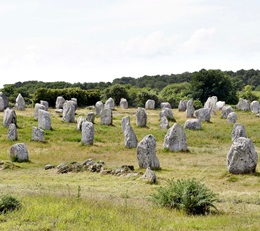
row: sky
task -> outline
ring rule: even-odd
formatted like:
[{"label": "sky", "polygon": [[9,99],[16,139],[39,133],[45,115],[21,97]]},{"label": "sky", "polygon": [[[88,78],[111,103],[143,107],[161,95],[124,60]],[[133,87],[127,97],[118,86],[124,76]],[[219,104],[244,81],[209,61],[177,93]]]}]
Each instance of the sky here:
[{"label": "sky", "polygon": [[198,71],[204,68],[236,71],[242,69],[259,69],[260,55],[260,0],[130,0],[24,0],[0,0],[0,88],[5,84],[10,84],[20,81],[36,80],[45,82],[64,81],[72,83],[79,82],[112,82],[114,78],[129,77],[137,78],[146,75],[153,75],[174,74]]}]

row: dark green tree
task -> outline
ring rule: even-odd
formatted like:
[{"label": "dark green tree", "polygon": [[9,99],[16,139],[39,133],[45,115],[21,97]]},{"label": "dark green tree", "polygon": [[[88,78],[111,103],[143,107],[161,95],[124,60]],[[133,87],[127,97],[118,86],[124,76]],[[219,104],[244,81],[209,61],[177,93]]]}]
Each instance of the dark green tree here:
[{"label": "dark green tree", "polygon": [[127,90],[125,86],[119,84],[115,84],[107,88],[102,91],[102,95],[101,97],[103,101],[106,101],[110,97],[114,99],[116,105],[119,105],[121,97],[122,98],[124,98],[128,100],[128,94]]}]

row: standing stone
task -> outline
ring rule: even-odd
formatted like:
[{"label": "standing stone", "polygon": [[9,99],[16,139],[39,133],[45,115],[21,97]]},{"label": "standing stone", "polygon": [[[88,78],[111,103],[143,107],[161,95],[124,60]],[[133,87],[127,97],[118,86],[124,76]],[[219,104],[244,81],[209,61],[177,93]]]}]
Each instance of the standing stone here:
[{"label": "standing stone", "polygon": [[160,112],[159,117],[160,115],[160,120],[164,115],[167,119],[167,120],[171,121],[175,121],[173,114],[171,109],[167,108],[163,108]]},{"label": "standing stone", "polygon": [[44,130],[41,129],[37,127],[33,127],[32,130],[32,140],[34,141],[38,141],[43,142],[44,140]]},{"label": "standing stone", "polygon": [[86,120],[83,116],[79,116],[77,120],[77,130],[80,131],[82,130],[82,123],[86,121]]},{"label": "standing stone", "polygon": [[145,104],[145,109],[151,109],[151,110],[155,109],[155,101],[150,99],[148,99]]},{"label": "standing stone", "polygon": [[66,101],[63,106],[63,115],[62,120],[65,122],[73,123],[75,120],[75,107],[73,103],[69,101]]},{"label": "standing stone", "polygon": [[178,107],[178,111],[181,112],[185,112],[187,108],[187,104],[188,100],[180,100]]},{"label": "standing stone", "polygon": [[77,99],[77,98],[71,98],[71,100],[69,100],[74,102],[75,109],[76,111],[78,106]]},{"label": "standing stone", "polygon": [[108,108],[104,108],[101,112],[100,116],[101,118],[101,124],[104,125],[112,125],[113,121],[112,110]]},{"label": "standing stone", "polygon": [[38,113],[39,109],[44,110],[45,110],[45,106],[42,104],[36,103],[34,109],[34,118],[37,119],[38,119]]},{"label": "standing stone", "polygon": [[41,108],[38,112],[38,127],[43,129],[46,130],[51,130],[51,117],[49,112],[44,110],[41,110]]},{"label": "standing stone", "polygon": [[164,117],[161,117],[160,122],[160,128],[163,129],[168,129],[170,127],[169,122],[166,116],[162,116]]},{"label": "standing stone", "polygon": [[233,143],[227,155],[227,167],[229,172],[233,174],[239,174],[254,173],[256,169],[258,160],[258,156],[255,150],[254,145],[251,139],[243,137],[239,137],[233,141]]},{"label": "standing stone", "polygon": [[184,125],[184,129],[196,130],[200,130],[202,127],[201,128],[201,123],[199,119],[189,119],[188,121],[187,119]]},{"label": "standing stone", "polygon": [[86,121],[82,123],[82,133],[81,142],[85,145],[93,145],[94,137],[94,126],[92,122],[91,122]]},{"label": "standing stone", "polygon": [[17,119],[15,111],[12,109],[6,108],[4,112],[3,119],[3,126],[6,127],[7,127],[12,123],[16,125],[17,121]]},{"label": "standing stone", "polygon": [[165,135],[163,147],[170,150],[171,151],[175,152],[182,151],[187,151],[187,148],[186,135],[182,126],[176,123],[174,123],[174,125],[168,130],[166,135]]},{"label": "standing stone", "polygon": [[4,109],[6,109],[9,105],[9,100],[7,96],[2,92],[0,92],[0,97],[2,97],[4,101]]},{"label": "standing stone", "polygon": [[247,137],[246,132],[244,125],[236,123],[233,126],[232,135],[231,133],[232,139],[233,142],[236,138],[243,137]]},{"label": "standing stone", "polygon": [[4,101],[4,100],[0,95],[0,112],[3,112],[5,108]]},{"label": "standing stone", "polygon": [[19,94],[16,99],[15,107],[16,109],[21,111],[24,110],[25,110],[25,102],[21,94]]},{"label": "standing stone", "polygon": [[110,97],[111,98],[107,99],[107,101],[105,103],[104,108],[105,108],[109,109],[114,110],[115,106],[115,104],[114,99]]},{"label": "standing stone", "polygon": [[156,182],[156,176],[154,170],[153,172],[149,166],[146,170],[145,174],[142,176],[142,180],[143,179],[147,180],[150,184],[155,184]]},{"label": "standing stone", "polygon": [[160,105],[162,109],[167,108],[172,109],[172,108],[169,102],[162,102]]},{"label": "standing stone", "polygon": [[126,124],[129,123],[130,123],[130,117],[129,116],[125,116],[124,118],[123,116],[121,123],[122,127],[122,131],[124,132]]},{"label": "standing stone", "polygon": [[86,116],[86,121],[94,123],[95,117],[95,113],[93,112],[89,112]]},{"label": "standing stone", "polygon": [[201,121],[211,122],[210,121],[211,117],[210,110],[211,112],[210,108],[201,108],[197,110],[196,109],[195,114],[196,118],[200,120]]},{"label": "standing stone", "polygon": [[19,144],[15,144],[11,146],[10,151],[10,157],[11,161],[25,162],[29,160],[27,147],[26,146],[24,143],[17,143]]},{"label": "standing stone", "polygon": [[234,112],[232,112],[228,114],[227,118],[227,122],[230,123],[236,123],[237,119],[237,114]]},{"label": "standing stone", "polygon": [[18,140],[17,128],[15,124],[11,123],[10,125],[9,123],[8,136],[8,140],[14,141]]},{"label": "standing stone", "polygon": [[204,105],[204,108],[206,108],[210,109],[210,113],[212,114],[216,114],[217,108],[216,104],[217,102],[217,96],[211,96],[213,97],[208,97],[208,98]]},{"label": "standing stone", "polygon": [[251,112],[255,113],[259,113],[260,111],[260,105],[258,101],[252,101],[250,105],[250,108]]},{"label": "standing stone", "polygon": [[123,134],[124,132],[124,139],[125,147],[130,148],[136,148],[137,146],[138,141],[135,133],[132,127],[129,122],[125,124]]},{"label": "standing stone", "polygon": [[195,110],[193,104],[193,99],[191,99],[187,101],[186,108],[186,116],[187,118],[191,118],[194,117],[194,112]]},{"label": "standing stone", "polygon": [[63,106],[66,100],[61,96],[58,96],[56,99],[55,108],[58,109],[63,109]]},{"label": "standing stone", "polygon": [[246,111],[250,109],[250,105],[248,101],[248,100],[240,98],[238,104],[237,103],[237,108],[241,110]]},{"label": "standing stone", "polygon": [[158,159],[156,155],[156,142],[155,137],[151,134],[150,134],[146,136],[138,143],[137,148],[137,155],[138,163],[140,168],[146,168],[150,167],[152,169],[158,169],[160,168],[160,164]]},{"label": "standing stone", "polygon": [[147,115],[144,108],[138,107],[136,114],[136,125],[139,127],[146,127],[147,121]]},{"label": "standing stone", "polygon": [[234,111],[234,109],[230,106],[223,106],[222,109],[222,114],[221,118],[227,118],[228,114]]},{"label": "standing stone", "polygon": [[223,106],[225,106],[225,101],[218,101],[216,104],[217,111],[218,110],[222,110]]},{"label": "standing stone", "polygon": [[96,114],[99,115],[100,115],[100,114],[103,109],[103,103],[101,101],[97,101],[99,102],[96,102],[95,106]]},{"label": "standing stone", "polygon": [[50,104],[46,101],[42,100],[40,100],[40,104],[44,105],[45,106],[45,110],[48,111],[49,105]]},{"label": "standing stone", "polygon": [[121,98],[120,101],[120,107],[123,109],[127,109],[128,107],[128,102],[125,98]]}]

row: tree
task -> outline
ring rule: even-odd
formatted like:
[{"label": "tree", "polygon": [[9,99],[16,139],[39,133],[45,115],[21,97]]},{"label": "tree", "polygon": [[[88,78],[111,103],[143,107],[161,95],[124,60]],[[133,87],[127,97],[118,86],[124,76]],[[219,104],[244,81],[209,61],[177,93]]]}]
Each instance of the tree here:
[{"label": "tree", "polygon": [[198,99],[203,103],[205,103],[208,97],[213,96],[217,96],[219,100],[224,101],[227,103],[233,104],[237,103],[238,100],[235,88],[233,86],[231,81],[229,77],[219,70],[208,70],[202,69],[202,70],[193,74],[191,82],[191,90],[192,96],[194,99]]},{"label": "tree", "polygon": [[112,98],[114,99],[116,105],[119,105],[121,97],[122,98],[124,98],[128,100],[128,94],[125,86],[119,84],[115,84],[107,88],[102,91],[102,97],[103,101],[104,101],[111,97]]}]

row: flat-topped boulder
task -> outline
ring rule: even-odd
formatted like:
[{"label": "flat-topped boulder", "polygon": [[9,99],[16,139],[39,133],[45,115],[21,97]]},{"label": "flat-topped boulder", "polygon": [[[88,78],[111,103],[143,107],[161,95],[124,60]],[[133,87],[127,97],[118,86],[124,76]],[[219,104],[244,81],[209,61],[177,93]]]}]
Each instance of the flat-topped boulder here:
[{"label": "flat-topped boulder", "polygon": [[186,120],[184,125],[184,129],[194,130],[198,130],[202,129],[201,125],[201,121],[198,119],[190,119]]}]

